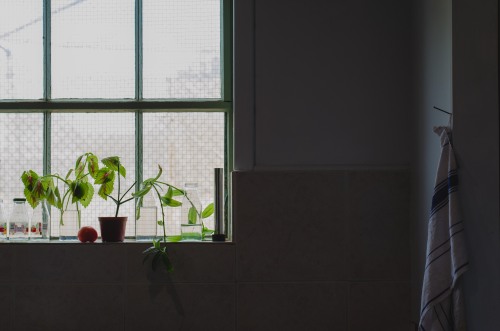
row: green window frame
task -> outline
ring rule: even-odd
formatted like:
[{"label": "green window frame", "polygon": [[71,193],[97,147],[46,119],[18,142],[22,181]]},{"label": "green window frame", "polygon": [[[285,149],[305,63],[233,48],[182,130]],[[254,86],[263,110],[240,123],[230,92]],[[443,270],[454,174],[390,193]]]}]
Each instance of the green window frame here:
[{"label": "green window frame", "polygon": [[[135,97],[131,99],[51,99],[51,0],[43,0],[43,99],[35,100],[0,100],[0,113],[17,113],[21,112],[36,113],[43,113],[43,173],[48,174],[51,170],[51,115],[55,113],[65,113],[76,112],[80,113],[95,112],[133,112],[135,116],[135,167],[136,171],[135,178],[138,182],[142,182],[143,150],[143,114],[149,112],[168,112],[172,113],[195,112],[217,112],[225,114],[225,158],[224,162],[225,182],[225,188],[230,197],[229,174],[233,168],[233,108],[232,91],[233,74],[232,51],[232,0],[221,0],[221,29],[220,33],[221,49],[221,99],[143,99],[143,82],[142,41],[143,37],[142,24],[142,0],[135,0]],[[226,202],[225,215],[225,228],[229,239],[231,232],[231,228],[229,220],[230,212],[230,206]],[[230,202],[231,198],[225,201]]]}]

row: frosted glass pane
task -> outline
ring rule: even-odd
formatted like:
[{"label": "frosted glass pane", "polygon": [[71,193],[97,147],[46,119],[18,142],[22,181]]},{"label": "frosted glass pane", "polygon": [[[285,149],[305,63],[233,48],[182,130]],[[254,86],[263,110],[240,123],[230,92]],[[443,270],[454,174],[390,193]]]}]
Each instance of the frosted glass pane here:
[{"label": "frosted glass pane", "polygon": [[135,94],[135,45],[134,0],[52,0],[52,94],[53,98],[133,98]]},{"label": "frosted glass pane", "polygon": [[[182,188],[185,183],[198,183],[199,194],[203,207],[214,201],[214,168],[224,168],[224,113],[145,113],[143,118],[144,134],[143,140],[144,146],[143,150],[144,156],[143,168],[144,178],[154,177],[158,169],[157,164],[161,165],[163,169],[163,181]],[[168,235],[180,235],[180,208],[166,207],[166,214]],[[207,220],[205,225],[213,230],[213,216]]]},{"label": "frosted glass pane", "polygon": [[43,114],[25,114],[19,113],[5,114],[0,114],[0,199],[3,200],[6,207],[11,207],[13,198],[20,198],[24,197],[23,191],[24,187],[20,178],[24,170],[33,170],[41,176],[43,171]]},{"label": "frosted glass pane", "polygon": [[43,97],[43,39],[42,6],[43,2],[40,0],[2,0],[0,12],[0,99],[39,99]]},{"label": "frosted glass pane", "polygon": [[[129,187],[135,180],[135,118],[133,113],[80,113],[76,114],[52,114],[51,157],[52,172],[58,173],[64,176],[70,168],[74,168],[77,157],[87,152],[91,152],[97,155],[99,159],[110,156],[119,156],[127,171],[127,178],[121,184],[123,193],[123,187]],[[92,225],[100,234],[98,216],[114,216],[115,205],[109,198],[107,202],[97,195],[97,186],[96,192],[90,206],[82,210],[82,225]],[[126,236],[134,236],[134,205],[133,200],[120,207],[120,216],[128,216]],[[52,234],[58,237],[58,216],[52,216]],[[115,195],[117,186],[115,183]]]},{"label": "frosted glass pane", "polygon": [[145,98],[221,98],[220,52],[220,0],[143,0],[143,94]]}]

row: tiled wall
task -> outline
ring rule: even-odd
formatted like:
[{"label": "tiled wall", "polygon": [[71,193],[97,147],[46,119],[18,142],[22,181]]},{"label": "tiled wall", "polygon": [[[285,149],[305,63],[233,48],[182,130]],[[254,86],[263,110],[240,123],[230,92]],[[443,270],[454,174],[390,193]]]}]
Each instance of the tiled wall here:
[{"label": "tiled wall", "polygon": [[234,244],[171,244],[170,250],[176,270],[171,276],[161,273],[154,273],[141,264],[141,252],[148,244],[49,244],[9,244],[0,246],[0,330],[149,330],[276,330],[403,331],[412,330],[409,321],[409,230],[408,217],[409,185],[408,172],[404,170],[337,170],[331,171],[287,172],[238,172],[233,175],[234,197]]}]

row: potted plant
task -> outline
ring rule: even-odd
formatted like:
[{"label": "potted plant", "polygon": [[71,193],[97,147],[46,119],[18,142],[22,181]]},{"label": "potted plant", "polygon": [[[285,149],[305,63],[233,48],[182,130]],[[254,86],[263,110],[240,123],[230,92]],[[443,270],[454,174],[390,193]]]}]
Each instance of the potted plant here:
[{"label": "potted plant", "polygon": [[[70,205],[74,203],[77,213],[77,223],[75,233],[69,236],[76,239],[76,233],[81,225],[81,221],[80,206],[87,207],[90,203],[94,194],[94,189],[92,185],[89,181],[89,175],[91,172],[93,162],[97,160],[92,154],[88,153],[89,173],[84,172],[87,163],[81,164],[78,160],[74,169],[70,169],[64,178],[57,174],[51,174],[40,176],[33,170],[24,171],[21,177],[22,182],[24,186],[24,194],[29,204],[34,208],[40,203],[44,201],[59,210],[60,214],[60,226],[65,227],[65,213]],[[64,187],[62,196],[59,188],[59,183],[63,183]]]},{"label": "potted plant", "polygon": [[[127,195],[137,182],[135,182],[121,195],[121,177],[126,178],[126,169],[120,162],[120,158],[117,156],[113,156],[102,159],[101,163],[105,166],[100,168],[94,163],[95,168],[93,173],[94,183],[95,185],[99,185],[98,195],[105,200],[109,198],[115,203],[116,207],[114,216],[99,216],[99,220],[101,232],[101,237],[103,242],[122,242],[125,236],[126,224],[128,217],[126,216],[119,216],[120,206],[134,199],[134,196],[128,198]],[[112,195],[114,188],[115,180],[117,180],[117,194],[114,198]]]},{"label": "potted plant", "polygon": [[[136,221],[140,221],[140,210],[144,197],[151,192],[155,194],[160,202],[162,219],[158,223],[162,226],[163,234],[161,238],[153,241],[152,246],[144,251],[145,256],[142,263],[144,263],[152,256],[152,268],[155,272],[159,264],[163,264],[168,272],[173,271],[173,267],[168,254],[166,243],[169,241],[180,241],[180,237],[169,240],[166,233],[165,207],[182,207],[182,202],[175,199],[180,196],[186,196],[186,192],[168,183],[163,182],[159,180],[162,173],[162,167],[158,165],[159,169],[158,173],[155,177],[144,180],[139,191],[132,195],[137,198]],[[187,200],[190,204],[190,214],[195,213],[202,219],[206,218],[212,215],[214,211],[214,203],[209,204],[203,211],[198,211],[188,196]],[[213,230],[208,229],[203,224],[203,234],[213,233]],[[167,188],[166,192],[162,195],[163,188]]]}]

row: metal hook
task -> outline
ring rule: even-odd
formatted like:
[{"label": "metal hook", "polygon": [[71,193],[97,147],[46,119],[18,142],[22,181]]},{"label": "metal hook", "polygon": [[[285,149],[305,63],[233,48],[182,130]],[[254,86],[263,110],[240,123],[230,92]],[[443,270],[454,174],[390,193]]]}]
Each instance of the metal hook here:
[{"label": "metal hook", "polygon": [[449,115],[453,115],[452,113],[444,110],[435,106],[433,108],[440,111],[445,113]]}]

